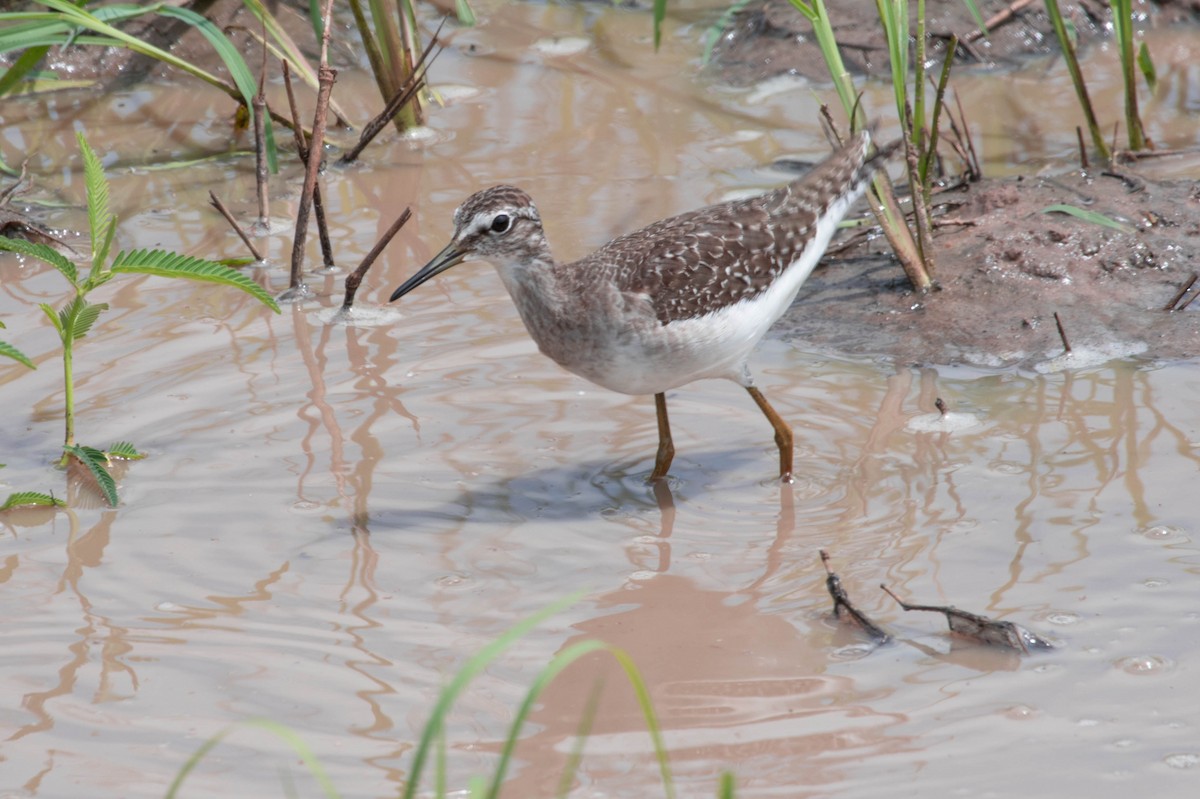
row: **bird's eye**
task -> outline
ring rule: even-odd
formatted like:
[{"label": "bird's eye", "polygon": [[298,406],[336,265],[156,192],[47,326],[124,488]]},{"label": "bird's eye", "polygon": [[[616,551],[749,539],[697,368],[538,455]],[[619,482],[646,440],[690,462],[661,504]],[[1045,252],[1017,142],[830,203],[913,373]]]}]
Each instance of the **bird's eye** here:
[{"label": "bird's eye", "polygon": [[509,215],[505,214],[498,214],[492,221],[490,228],[492,232],[499,233],[505,233],[511,228],[511,219]]}]

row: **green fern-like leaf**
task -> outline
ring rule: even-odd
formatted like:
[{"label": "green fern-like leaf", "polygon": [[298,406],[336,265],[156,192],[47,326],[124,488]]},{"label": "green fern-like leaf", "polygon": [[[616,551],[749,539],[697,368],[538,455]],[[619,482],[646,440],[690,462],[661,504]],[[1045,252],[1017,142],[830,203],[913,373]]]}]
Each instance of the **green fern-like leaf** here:
[{"label": "green fern-like leaf", "polygon": [[64,445],[64,451],[74,456],[85,466],[94,477],[106,500],[111,507],[116,507],[118,503],[117,487],[114,479],[107,471],[107,460],[105,453],[95,448],[79,445]]},{"label": "green fern-like leaf", "polygon": [[51,495],[39,492],[27,492],[19,492],[9,495],[2,505],[0,503],[0,512],[19,507],[36,506],[45,506],[60,507],[65,506],[66,502]]},{"label": "green fern-like leaf", "polygon": [[168,277],[186,278],[199,281],[216,283],[237,288],[253,296],[276,313],[280,313],[280,309],[272,297],[259,285],[241,273],[212,261],[160,250],[137,250],[118,254],[111,267],[111,273],[136,273]]},{"label": "green fern-like leaf", "polygon": [[4,250],[35,258],[49,264],[57,269],[74,286],[78,285],[78,273],[74,264],[48,245],[30,242],[22,239],[16,239],[0,236],[0,250]]},{"label": "green fern-like leaf", "polygon": [[78,306],[75,311],[71,326],[73,339],[80,339],[86,336],[101,312],[107,310],[109,306],[104,303],[91,304],[86,302],[82,297],[77,297],[71,306]]},{"label": "green fern-like leaf", "polygon": [[0,355],[17,361],[32,369],[36,369],[36,365],[23,353],[19,350],[6,342],[0,340]]},{"label": "green fern-like leaf", "polygon": [[146,454],[137,450],[131,442],[121,441],[111,445],[105,453],[109,459],[135,460],[145,459]]},{"label": "green fern-like leaf", "polygon": [[109,201],[109,186],[104,174],[102,164],[86,140],[82,132],[77,132],[77,138],[84,164],[85,186],[87,200],[89,224],[93,257],[92,262],[93,270],[101,268],[106,259],[105,244],[110,238],[113,221]]}]

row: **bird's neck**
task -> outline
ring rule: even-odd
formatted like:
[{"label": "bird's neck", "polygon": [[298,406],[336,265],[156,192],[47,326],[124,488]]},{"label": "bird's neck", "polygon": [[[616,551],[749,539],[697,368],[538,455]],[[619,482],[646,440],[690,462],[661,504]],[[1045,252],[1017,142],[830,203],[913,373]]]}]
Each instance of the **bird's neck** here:
[{"label": "bird's neck", "polygon": [[561,283],[561,270],[554,260],[547,246],[532,258],[495,260],[493,264],[523,318],[528,322],[531,315],[546,317],[559,317],[563,312],[568,299]]}]

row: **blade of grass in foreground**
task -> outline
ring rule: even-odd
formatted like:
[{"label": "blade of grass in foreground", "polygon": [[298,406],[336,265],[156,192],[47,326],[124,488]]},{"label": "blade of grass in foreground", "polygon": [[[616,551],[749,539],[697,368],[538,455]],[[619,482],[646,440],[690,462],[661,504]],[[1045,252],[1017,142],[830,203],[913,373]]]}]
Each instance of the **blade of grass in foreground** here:
[{"label": "blade of grass in foreground", "polygon": [[590,639],[575,643],[558,653],[536,677],[511,726],[486,799],[498,799],[500,791],[513,750],[523,725],[543,690],[566,668],[584,656],[593,652],[606,652],[614,657],[622,667],[635,693],[654,746],[667,799],[673,799],[675,793],[664,741],[645,683],[631,657],[623,650],[598,640]]},{"label": "blade of grass in foreground", "polygon": [[229,726],[207,739],[203,744],[188,760],[170,785],[166,794],[166,799],[176,799],[184,781],[208,753],[232,733],[244,727],[259,728],[271,733],[282,740],[297,754],[321,787],[325,795],[331,799],[338,799],[339,794],[312,751],[296,733],[284,725],[267,719],[255,718]]},{"label": "blade of grass in foreground", "polygon": [[573,604],[582,596],[584,592],[577,592],[550,605],[516,624],[469,659],[439,696],[418,744],[403,795],[404,799],[413,799],[416,795],[431,747],[444,724],[445,718],[454,703],[465,688],[489,664],[514,643],[543,621]]}]

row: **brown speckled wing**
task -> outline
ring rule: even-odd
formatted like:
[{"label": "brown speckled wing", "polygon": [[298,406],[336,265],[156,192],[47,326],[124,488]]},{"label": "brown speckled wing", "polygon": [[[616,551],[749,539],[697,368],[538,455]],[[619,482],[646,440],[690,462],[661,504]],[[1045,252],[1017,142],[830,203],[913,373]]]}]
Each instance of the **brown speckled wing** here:
[{"label": "brown speckled wing", "polygon": [[715,205],[667,219],[614,240],[567,269],[605,272],[621,291],[648,295],[660,324],[697,317],[760,294],[798,257],[815,233],[816,222],[833,202],[871,174],[873,166],[865,161],[866,138],[860,138],[843,148],[802,178],[763,196]]}]

